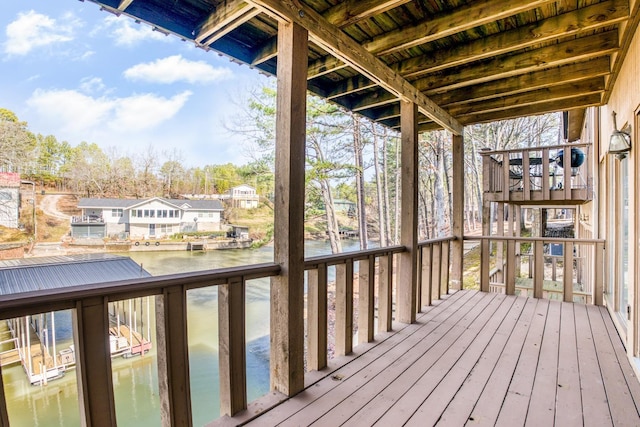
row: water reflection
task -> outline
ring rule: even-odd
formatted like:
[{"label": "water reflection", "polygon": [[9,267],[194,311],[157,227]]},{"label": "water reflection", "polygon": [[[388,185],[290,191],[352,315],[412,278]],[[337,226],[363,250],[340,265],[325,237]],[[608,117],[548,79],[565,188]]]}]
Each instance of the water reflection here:
[{"label": "water reflection", "polygon": [[[188,292],[188,334],[194,425],[203,425],[219,416],[218,385],[218,345],[217,288],[211,287]],[[3,377],[9,414],[12,426],[80,426],[75,370],[68,371],[64,377],[45,386],[30,386],[20,365],[3,368]],[[118,425],[144,427],[160,426],[160,417],[155,346],[152,352],[140,357],[114,359],[112,363]],[[246,289],[247,383],[248,398],[250,402],[269,392],[269,279],[248,281]],[[126,253],[153,275],[159,275],[262,263],[273,261],[273,250],[270,246],[257,249],[198,252],[134,252]],[[60,312],[55,315],[58,350],[71,344],[71,317],[69,312]],[[309,257],[330,253],[328,243],[322,242],[306,242],[305,255]],[[359,250],[357,241],[345,241],[344,251]],[[155,331],[155,320],[152,315],[151,328]]]}]

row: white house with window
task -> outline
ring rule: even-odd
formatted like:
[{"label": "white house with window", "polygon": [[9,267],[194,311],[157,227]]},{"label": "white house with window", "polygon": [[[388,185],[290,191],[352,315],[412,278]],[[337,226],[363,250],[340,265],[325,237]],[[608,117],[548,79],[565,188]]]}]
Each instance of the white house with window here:
[{"label": "white house with window", "polygon": [[82,198],[77,206],[82,210],[82,216],[72,219],[72,237],[89,237],[128,236],[133,239],[154,238],[163,238],[179,232],[206,231],[220,231],[222,213],[224,209],[218,200],[181,200],[156,197],[147,199],[102,199]]},{"label": "white house with window", "polygon": [[256,189],[251,186],[244,184],[233,187],[227,191],[227,197],[232,207],[242,208],[246,209],[257,208],[259,203],[259,196],[256,191]]}]

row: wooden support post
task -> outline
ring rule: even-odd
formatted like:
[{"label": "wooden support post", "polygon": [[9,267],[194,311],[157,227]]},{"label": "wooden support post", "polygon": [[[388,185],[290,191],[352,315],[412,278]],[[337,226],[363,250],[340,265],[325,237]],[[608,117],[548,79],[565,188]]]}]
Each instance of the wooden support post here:
[{"label": "wooden support post", "polygon": [[544,265],[543,241],[535,241],[534,246],[534,258],[533,256],[534,264],[534,287],[533,294],[534,298],[542,298],[543,296]]},{"label": "wooden support post", "polygon": [[597,243],[595,248],[594,273],[593,294],[592,298],[593,304],[599,306],[603,305],[603,296],[604,266],[603,262],[604,258],[604,243]]},{"label": "wooden support post", "polygon": [[502,171],[503,187],[502,200],[507,203],[510,199],[510,155],[507,151],[503,154]]},{"label": "wooden support post", "polygon": [[392,292],[393,270],[393,253],[388,253],[390,254],[379,257],[378,276],[378,332],[387,332],[392,330]]},{"label": "wooden support post", "polygon": [[524,151],[522,161],[522,168],[523,200],[531,200],[531,183],[530,160],[530,151]]},{"label": "wooden support post", "polygon": [[271,284],[270,370],[271,389],[289,396],[295,395],[304,388],[304,207],[306,108],[307,71],[308,53],[308,33],[302,26],[293,23],[279,22],[278,33],[276,142],[275,152],[274,261],[281,266],[281,274],[272,278]]},{"label": "wooden support post", "polygon": [[401,159],[401,243],[407,250],[399,254],[399,264],[397,286],[398,302],[397,306],[398,320],[404,323],[413,323],[416,318],[417,257],[417,221],[418,161],[417,104],[401,100],[401,142],[402,146]]},{"label": "wooden support post", "polygon": [[513,240],[507,240],[506,269],[504,277],[505,287],[505,293],[508,295],[515,295],[515,284],[516,280],[515,271],[515,250],[516,242]]},{"label": "wooden support post", "polygon": [[192,421],[190,390],[190,382],[187,327],[186,292],[180,285],[172,288],[165,289],[162,295],[156,296],[156,344],[158,364],[158,377],[160,400],[160,409],[162,426],[166,427],[178,425],[191,425]]},{"label": "wooden support post", "polygon": [[374,295],[375,279],[375,258],[371,255],[368,259],[359,261],[359,273],[358,326],[358,343],[373,342],[374,334],[374,307],[375,299]]},{"label": "wooden support post", "polygon": [[452,233],[455,240],[451,242],[451,289],[458,290],[462,289],[463,271],[464,241],[464,191],[465,187],[464,178],[464,140],[462,135],[454,135],[452,138],[452,161],[453,165],[452,176]]},{"label": "wooden support post", "polygon": [[353,260],[348,260],[343,264],[336,265],[336,285],[335,308],[335,354],[339,356],[352,353],[353,344]]},{"label": "wooden support post", "polygon": [[433,294],[432,289],[432,245],[427,245],[422,248],[422,263],[421,272],[422,304],[428,306],[432,305],[433,300],[432,295]]},{"label": "wooden support post", "polygon": [[317,268],[308,271],[308,296],[307,300],[308,340],[307,365],[309,370],[320,370],[327,366],[327,268],[326,264],[319,264]]},{"label": "wooden support post", "polygon": [[431,285],[432,283],[432,298],[437,299],[441,299],[441,280],[442,258],[442,243],[436,243],[432,245],[432,262],[431,266],[432,278]]},{"label": "wooden support post", "polygon": [[564,266],[563,277],[563,301],[568,302],[573,302],[573,261],[574,259],[573,254],[573,250],[574,244],[571,242],[564,242],[564,258],[563,262]]},{"label": "wooden support post", "polygon": [[6,396],[4,391],[4,387],[2,375],[2,369],[0,366],[0,427],[10,427],[7,408],[6,401]]},{"label": "wooden support post", "polygon": [[109,426],[116,426],[117,422],[116,417],[110,355],[109,335],[108,302],[106,298],[97,297],[77,302],[73,319],[76,362],[76,371],[81,425],[94,427]]},{"label": "wooden support post", "polygon": [[247,408],[246,362],[245,315],[245,281],[241,278],[234,278],[227,284],[218,286],[218,307],[219,341],[220,415],[232,416]]}]

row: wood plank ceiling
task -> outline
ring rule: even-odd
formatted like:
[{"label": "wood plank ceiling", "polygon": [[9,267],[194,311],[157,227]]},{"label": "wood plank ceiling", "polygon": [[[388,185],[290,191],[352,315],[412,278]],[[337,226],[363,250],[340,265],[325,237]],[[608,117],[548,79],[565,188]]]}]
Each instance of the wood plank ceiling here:
[{"label": "wood plank ceiling", "polygon": [[572,117],[578,117],[584,108],[605,103],[638,22],[639,0],[280,0],[90,0],[109,12],[126,15],[206,49],[211,49],[270,74],[275,74],[277,57],[277,19],[295,20],[310,30],[308,85],[310,91],[392,128],[399,128],[400,98],[409,99],[418,103],[420,113],[419,124],[421,131],[445,128],[460,134],[460,126],[570,109]]}]

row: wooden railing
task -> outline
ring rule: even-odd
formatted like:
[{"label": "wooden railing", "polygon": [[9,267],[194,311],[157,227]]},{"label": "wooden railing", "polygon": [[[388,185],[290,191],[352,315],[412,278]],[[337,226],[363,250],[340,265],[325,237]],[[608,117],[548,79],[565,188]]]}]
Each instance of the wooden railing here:
[{"label": "wooden railing", "polygon": [[[566,144],[553,146],[480,152],[483,157],[483,190],[486,200],[500,202],[562,201],[567,200],[587,201],[592,199],[593,185],[589,159],[591,144]],[[564,152],[572,153],[576,158],[580,158],[580,166],[570,167],[571,163],[569,158],[565,159]]]},{"label": "wooden railing", "polygon": [[[488,236],[464,238],[467,240],[476,240],[481,242],[482,252],[480,274],[480,290],[505,293],[509,295],[516,294],[538,298],[558,298],[568,302],[576,301],[602,305],[604,273],[604,240],[594,239],[510,237]],[[491,269],[490,250],[492,242],[503,242],[506,247],[503,265],[495,265]],[[515,250],[518,244],[521,251]],[[545,244],[548,249],[545,254]],[[571,266],[567,271],[566,266]]]},{"label": "wooden railing", "polygon": [[[156,301],[156,344],[162,425],[192,425],[190,379],[189,364],[187,332],[187,291],[210,286],[218,286],[220,414],[233,414],[247,408],[245,314],[245,284],[247,280],[279,275],[281,266],[273,263],[155,277],[0,296],[0,319],[8,319],[51,311],[72,309],[76,362],[81,418],[86,426],[117,425],[108,334],[109,326],[108,303],[139,297],[154,296]],[[391,331],[394,315],[394,255],[407,250],[404,246],[388,247],[305,259],[305,268],[308,274],[307,321],[308,337],[307,368],[315,371],[327,366],[328,329],[327,324],[327,268],[335,266],[335,355],[346,355],[352,352],[354,336],[361,343],[373,341],[375,332]],[[417,254],[418,281],[417,286],[417,311],[448,291],[450,241],[453,237],[419,242]],[[2,381],[0,374],[0,426],[9,426]],[[354,331],[354,284],[357,279],[358,289],[357,336]],[[358,275],[353,273],[357,262]]]}]

